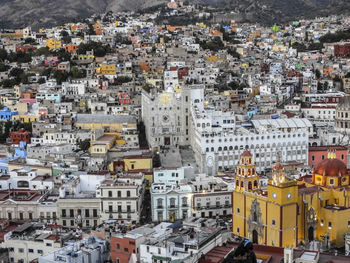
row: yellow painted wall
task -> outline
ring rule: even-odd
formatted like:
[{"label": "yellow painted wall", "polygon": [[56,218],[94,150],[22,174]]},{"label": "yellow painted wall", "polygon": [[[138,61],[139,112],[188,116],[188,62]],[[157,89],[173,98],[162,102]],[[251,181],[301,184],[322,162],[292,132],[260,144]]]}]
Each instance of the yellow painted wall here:
[{"label": "yellow painted wall", "polygon": [[50,38],[52,39],[47,39],[46,42],[46,46],[51,50],[58,49],[62,47],[62,43],[61,41],[54,38]]},{"label": "yellow painted wall", "polygon": [[152,169],[152,159],[151,157],[149,158],[141,158],[143,159],[137,158],[132,158],[124,159],[125,169],[125,171],[130,171],[144,169]]},{"label": "yellow painted wall", "polygon": [[39,116],[25,115],[14,115],[13,117],[12,115],[12,120],[18,120],[18,121],[23,123],[30,122],[34,122],[39,120],[40,118]]}]

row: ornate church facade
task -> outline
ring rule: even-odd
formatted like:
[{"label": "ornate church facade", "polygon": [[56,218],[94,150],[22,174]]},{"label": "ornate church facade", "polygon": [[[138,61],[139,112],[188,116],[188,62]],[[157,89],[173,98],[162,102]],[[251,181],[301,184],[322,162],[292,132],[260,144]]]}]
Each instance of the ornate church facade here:
[{"label": "ornate church facade", "polygon": [[350,190],[349,179],[350,173],[344,164],[339,160],[335,159],[335,154],[329,153],[328,158],[318,164],[314,169],[312,175],[308,175],[297,180],[287,178],[282,164],[278,161],[272,168],[272,178],[268,183],[267,190],[261,190],[256,182],[260,179],[256,172],[252,155],[247,151],[242,154],[235,178],[235,190],[233,194],[233,234],[250,238],[254,243],[285,247],[296,247],[300,244],[307,244],[315,240],[323,241],[332,246],[339,247],[344,245],[344,234],[350,232]]}]

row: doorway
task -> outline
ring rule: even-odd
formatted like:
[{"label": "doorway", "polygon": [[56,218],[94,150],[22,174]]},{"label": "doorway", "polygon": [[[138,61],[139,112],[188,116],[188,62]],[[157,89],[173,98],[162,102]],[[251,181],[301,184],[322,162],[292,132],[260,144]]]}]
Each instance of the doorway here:
[{"label": "doorway", "polygon": [[254,244],[258,244],[258,232],[255,230],[254,229],[252,233],[253,237],[253,242]]},{"label": "doorway", "polygon": [[314,229],[312,226],[308,228],[308,238],[309,242],[313,241],[314,239]]}]

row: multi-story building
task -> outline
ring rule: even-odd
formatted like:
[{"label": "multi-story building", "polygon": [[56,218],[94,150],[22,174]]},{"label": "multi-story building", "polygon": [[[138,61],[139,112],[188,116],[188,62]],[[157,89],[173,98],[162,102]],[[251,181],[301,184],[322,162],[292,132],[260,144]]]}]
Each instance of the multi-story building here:
[{"label": "multi-story building", "polygon": [[11,140],[8,140],[8,143],[11,144],[19,144],[21,142],[26,142],[24,143],[28,144],[30,143],[31,133],[31,132],[23,130],[25,129],[20,129],[16,132],[10,132],[10,136]]},{"label": "multi-story building", "polygon": [[164,146],[168,146],[189,145],[190,129],[189,131],[190,113],[190,88],[183,88],[181,92],[175,92],[172,86],[161,93],[157,94],[149,93],[144,90],[142,92],[142,119],[145,125],[147,138],[149,145],[153,148]]},{"label": "multi-story building", "polygon": [[98,238],[93,236],[91,236],[83,240],[74,241],[73,239],[66,242],[66,246],[62,248],[56,248],[52,251],[45,253],[38,258],[38,263],[62,263],[69,262],[82,263],[86,262],[103,263],[107,261],[109,257],[109,252],[107,244],[107,241]]},{"label": "multi-story building", "polygon": [[100,214],[102,220],[116,219],[125,221],[130,221],[136,223],[140,222],[141,210],[143,206],[142,202],[144,197],[145,185],[144,176],[141,172],[140,174],[130,174],[118,175],[116,179],[107,179],[101,182],[96,191],[97,195],[96,196],[101,199],[101,210]]},{"label": "multi-story building", "polygon": [[238,162],[244,150],[249,149],[255,157],[258,171],[262,171],[271,167],[271,164],[277,160],[277,154],[280,153],[283,161],[297,161],[307,164],[308,141],[313,132],[311,123],[306,119],[276,119],[254,120],[248,123],[242,123],[240,127],[236,127],[236,121],[232,112],[218,112],[211,109],[205,108],[201,100],[203,100],[203,92],[201,92],[202,96],[193,96],[191,112],[192,121],[191,143],[200,172],[206,173],[210,175],[214,175],[219,171],[234,169]]},{"label": "multi-story building", "polygon": [[[162,228],[152,235],[149,235],[146,241],[140,245],[140,262],[145,263],[157,261],[192,262],[198,262],[202,255],[204,255],[213,248],[218,245],[222,245],[224,239],[220,229],[215,224],[215,220],[211,219],[191,218],[184,222],[181,229],[177,228],[178,231],[169,232],[165,230],[167,227],[161,224]],[[200,226],[196,226],[193,223],[199,222]],[[214,221],[214,226],[211,223],[210,221]],[[207,223],[209,220],[209,226]]]},{"label": "multi-story building", "polygon": [[168,184],[160,183],[158,184],[154,183],[151,187],[151,197],[152,217],[152,221],[156,222],[169,221],[174,222],[175,220],[188,218],[191,213],[192,205],[191,201],[192,193],[192,189],[190,185],[186,184]]},{"label": "multi-story building", "polygon": [[98,174],[76,173],[75,176],[64,178],[62,182],[62,185],[59,190],[59,197],[57,204],[58,223],[63,226],[69,228],[75,228],[79,227],[88,228],[99,225],[101,221],[101,201],[96,192],[97,187],[101,182],[105,180],[107,174],[105,173]]},{"label": "multi-story building", "polygon": [[52,231],[43,231],[42,229],[43,225],[41,224],[26,223],[19,226],[12,231],[10,236],[5,240],[4,245],[8,249],[10,262],[19,262],[28,263],[32,262],[36,260],[41,256],[47,254],[56,250],[61,247],[61,241],[59,235]]},{"label": "multi-story building", "polygon": [[192,190],[193,190],[191,197],[192,209],[192,215],[190,216],[203,218],[205,217],[214,218],[224,216],[228,216],[232,214],[232,199],[233,183],[228,183],[219,177],[207,176],[201,175],[203,176],[197,176],[195,181],[191,181]]}]

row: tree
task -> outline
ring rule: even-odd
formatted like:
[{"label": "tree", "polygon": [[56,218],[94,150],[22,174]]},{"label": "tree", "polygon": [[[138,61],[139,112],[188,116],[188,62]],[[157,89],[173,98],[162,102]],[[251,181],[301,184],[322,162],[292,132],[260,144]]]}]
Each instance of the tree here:
[{"label": "tree", "polygon": [[35,57],[36,56],[43,56],[41,55],[48,56],[50,53],[50,51],[48,47],[42,47],[38,49],[34,52]]},{"label": "tree", "polygon": [[0,49],[0,58],[2,61],[6,60],[8,56],[8,52],[4,49]]},{"label": "tree", "polygon": [[62,48],[52,52],[53,55],[58,57],[59,61],[70,61],[71,59],[71,55],[70,53],[65,50],[67,49]]},{"label": "tree", "polygon": [[73,66],[71,71],[72,73],[72,77],[75,78],[81,78],[85,77],[85,76],[84,72],[77,67],[78,66]]},{"label": "tree", "polygon": [[85,151],[87,151],[90,147],[90,139],[86,139],[84,140],[79,142],[79,146],[80,150]]},{"label": "tree", "polygon": [[321,76],[321,73],[319,69],[316,69],[315,72],[316,77],[318,80]]},{"label": "tree", "polygon": [[38,81],[38,84],[42,84],[46,82],[44,78],[40,78]]},{"label": "tree", "polygon": [[40,72],[40,75],[43,76],[49,77],[53,69],[51,67],[47,67],[49,68],[46,68]]},{"label": "tree", "polygon": [[53,76],[56,80],[58,84],[62,84],[62,82],[64,82],[68,79],[69,75],[67,72],[59,70],[55,70],[53,74]]},{"label": "tree", "polygon": [[24,41],[25,44],[37,44],[36,40],[32,38],[26,38]]},{"label": "tree", "polygon": [[22,73],[24,73],[24,70],[20,68],[15,67],[14,69],[13,67],[9,73],[9,76],[12,77],[17,78],[15,79],[19,78]]},{"label": "tree", "polygon": [[0,62],[0,72],[4,72],[8,70],[9,68],[9,66],[2,62]]}]

